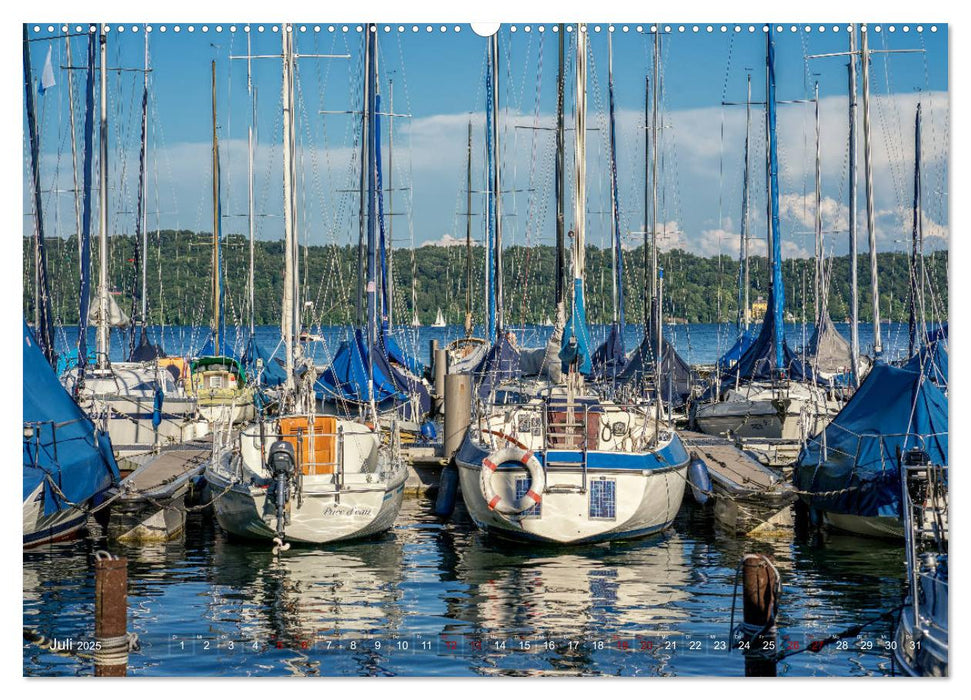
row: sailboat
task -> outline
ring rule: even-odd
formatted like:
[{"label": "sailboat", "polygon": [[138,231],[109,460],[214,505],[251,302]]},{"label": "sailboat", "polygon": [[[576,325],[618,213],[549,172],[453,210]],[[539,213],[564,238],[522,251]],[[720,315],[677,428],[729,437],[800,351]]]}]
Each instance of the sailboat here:
[{"label": "sailboat", "polygon": [[[573,544],[640,537],[663,530],[671,524],[679,509],[685,486],[689,456],[679,437],[642,407],[625,407],[585,392],[583,375],[591,372],[590,340],[585,318],[584,273],[586,197],[586,75],[587,41],[583,24],[577,30],[575,151],[576,169],[573,250],[573,294],[559,357],[566,369],[565,382],[531,398],[511,392],[491,391],[487,401],[482,401],[456,458],[465,505],[477,526],[488,533],[515,540]],[[490,38],[490,54],[497,54],[498,37]],[[501,356],[504,346],[501,340],[496,345]],[[502,339],[501,322],[496,328]]]},{"label": "sailboat", "polygon": [[949,627],[948,584],[948,466],[928,463],[923,459],[910,458],[901,467],[901,490],[904,501],[902,507],[907,567],[908,595],[899,617],[894,635],[894,659],[906,675],[948,677],[948,631]]},{"label": "sailboat", "polygon": [[[127,317],[112,299],[108,284],[108,133],[106,36],[103,30],[96,36],[92,33],[89,39],[85,134],[84,183],[83,188],[85,204],[80,234],[82,243],[82,263],[77,364],[62,376],[63,385],[95,421],[105,427],[123,469],[133,466],[124,459],[153,452],[165,445],[184,442],[207,434],[208,426],[196,420],[196,401],[186,394],[180,382],[167,368],[167,363],[154,359],[144,362],[109,362],[111,326],[127,325]],[[93,136],[94,75],[96,59],[96,42],[100,50],[100,86],[99,229],[99,280],[94,310],[89,308],[90,221],[91,217],[90,194],[94,188],[91,173],[91,143]],[[97,353],[94,367],[88,367],[87,346],[87,326],[90,316],[97,325]]]},{"label": "sailboat", "polygon": [[[641,342],[626,359],[619,372],[610,378],[609,387],[617,396],[636,401],[658,402],[654,408],[680,421],[685,418],[686,408],[694,392],[697,381],[697,374],[680,355],[663,333],[663,269],[660,265],[658,241],[658,202],[660,135],[661,46],[659,32],[654,35],[652,79],[648,79],[645,90],[645,127],[650,123],[650,129],[645,132],[644,214],[644,278],[651,281],[644,285],[644,335]],[[615,257],[620,257],[619,243],[615,243]]]},{"label": "sailboat", "polygon": [[[877,361],[861,385],[825,431],[807,442],[796,463],[793,478],[815,522],[856,534],[898,538],[908,536],[907,505],[902,503],[901,481],[909,467],[930,464],[946,467],[948,458],[948,426],[946,329],[914,352],[913,357],[899,368]],[[920,210],[920,114],[919,107],[915,130],[916,149],[915,168],[915,212]],[[912,287],[911,302],[912,344],[915,340],[920,291]],[[914,234],[916,248],[920,234],[920,221],[915,213]]]},{"label": "sailboat", "polygon": [[[206,478],[217,497],[213,505],[219,526],[236,536],[274,541],[278,552],[292,542],[316,544],[370,536],[390,528],[401,508],[406,473],[400,451],[398,423],[382,427],[375,394],[377,370],[373,354],[359,355],[368,393],[360,414],[354,418],[317,414],[312,359],[303,355],[299,341],[299,291],[295,162],[294,95],[294,33],[285,30],[282,34],[285,265],[282,333],[286,350],[286,378],[279,416],[248,424],[237,434],[228,434],[206,470]],[[380,152],[375,117],[378,112],[376,30],[369,24],[365,36],[364,134],[367,196],[367,347],[374,348],[380,328],[375,279],[377,268],[377,164]],[[363,332],[355,333],[363,342]]]},{"label": "sailboat", "polygon": [[441,309],[438,308],[436,319],[430,327],[437,328],[442,328],[446,327],[446,323]]},{"label": "sailboat", "polygon": [[251,420],[255,414],[253,387],[247,386],[247,378],[241,362],[232,353],[225,342],[225,323],[223,315],[223,263],[221,251],[221,218],[220,175],[216,110],[216,72],[215,61],[211,61],[212,87],[212,191],[213,197],[212,314],[212,335],[200,354],[191,364],[191,380],[189,392],[197,401],[200,414],[205,421],[237,423]]},{"label": "sailboat", "polygon": [[473,336],[472,292],[473,280],[472,249],[472,124],[471,119],[468,124],[466,184],[466,233],[465,256],[466,267],[465,284],[465,320],[464,325],[465,335],[449,343],[446,347],[448,362],[448,372],[455,374],[466,374],[478,367],[489,350],[490,342],[486,339]]},{"label": "sailboat", "polygon": [[108,436],[98,429],[62,387],[25,321],[23,327],[23,541],[24,548],[77,537],[84,529],[88,511],[120,477]]},{"label": "sailboat", "polygon": [[776,114],[774,48],[772,32],[767,34],[767,176],[769,187],[768,230],[771,270],[768,308],[757,338],[734,365],[717,377],[714,384],[693,406],[693,421],[702,432],[713,435],[730,435],[758,454],[762,461],[779,466],[790,464],[807,438],[820,432],[839,411],[841,404],[837,395],[816,383],[812,369],[794,355],[786,343],[783,322],[784,290],[782,282],[781,239],[776,142]]}]

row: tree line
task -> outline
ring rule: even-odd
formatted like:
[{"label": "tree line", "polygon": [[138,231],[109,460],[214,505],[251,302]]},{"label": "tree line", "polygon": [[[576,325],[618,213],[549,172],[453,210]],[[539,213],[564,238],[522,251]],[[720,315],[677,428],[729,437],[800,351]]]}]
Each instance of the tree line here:
[{"label": "tree line", "polygon": [[[462,324],[468,299],[475,322],[481,322],[485,299],[482,246],[471,248],[471,277],[464,246],[426,246],[413,249],[395,248],[390,254],[393,324],[409,324],[415,315],[422,324],[430,324],[440,308],[449,323]],[[149,249],[140,256],[147,273],[148,320],[150,324],[207,325],[212,317],[212,234],[181,230],[162,230],[149,235]],[[727,255],[706,258],[678,248],[658,255],[664,272],[663,305],[665,317],[693,323],[733,322],[738,314],[739,260]],[[357,314],[359,257],[356,245],[313,245],[300,249],[301,294],[307,324],[353,324]],[[504,249],[504,310],[508,324],[540,323],[554,316],[555,250],[552,246],[515,246]],[[62,324],[77,323],[80,284],[77,237],[47,239],[48,278],[55,322]],[[257,325],[277,324],[280,320],[283,278],[283,241],[257,241],[253,251],[254,286],[252,315]],[[248,323],[250,315],[248,283],[251,250],[245,236],[229,235],[222,240],[223,310],[228,324]],[[905,322],[909,313],[910,278],[908,253],[884,252],[878,255],[881,317]],[[110,236],[108,278],[115,300],[127,314],[140,306],[141,275],[136,276],[134,235]],[[590,323],[609,323],[613,315],[611,250],[589,246],[586,259],[587,318]],[[812,321],[814,302],[814,260],[788,258],[783,265],[786,312],[791,319]],[[930,320],[946,320],[948,293],[948,251],[932,251],[925,256],[925,309]],[[643,322],[644,250],[640,247],[623,252],[624,306],[627,322]],[[826,261],[830,272],[828,307],[834,321],[849,320],[850,285],[848,255]],[[24,237],[23,311],[28,320],[33,319],[35,278],[33,238]],[[861,321],[872,320],[869,259],[865,254],[858,257],[859,308]],[[750,301],[767,297],[769,272],[766,257],[750,257]],[[96,241],[92,242],[91,295],[96,291],[98,254]]]}]

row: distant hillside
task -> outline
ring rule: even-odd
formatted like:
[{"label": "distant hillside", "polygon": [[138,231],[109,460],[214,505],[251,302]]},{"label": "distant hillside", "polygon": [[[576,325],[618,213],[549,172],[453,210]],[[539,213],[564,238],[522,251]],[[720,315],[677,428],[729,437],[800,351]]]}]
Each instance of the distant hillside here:
[{"label": "distant hillside", "polygon": [[[150,323],[206,324],[211,315],[211,234],[166,230],[150,236],[147,267]],[[395,323],[405,323],[412,318],[412,280],[418,317],[423,324],[431,323],[440,307],[451,324],[463,322],[467,287],[465,246],[426,246],[393,251]],[[704,258],[679,249],[659,256],[664,272],[664,315],[692,322],[732,321],[736,318],[738,261],[728,256]],[[310,246],[300,255],[304,299],[313,301],[314,319],[325,324],[350,323],[355,314],[358,253],[352,246]],[[554,249],[549,246],[508,248],[504,257],[505,307],[509,324],[538,323],[553,315]],[[79,282],[77,239],[49,240],[48,266],[56,322],[76,323]],[[281,241],[257,242],[255,253],[255,323],[278,324],[281,310],[283,266]],[[228,236],[224,243],[225,285],[225,312],[230,324],[249,318],[247,290],[249,247],[243,236]],[[878,258],[882,317],[902,321],[907,319],[909,292],[908,256],[903,253],[881,253]],[[587,253],[588,320],[592,323],[609,322],[611,315],[611,251],[590,247]],[[783,264],[787,313],[799,320],[805,307],[807,320],[811,320],[813,305],[813,261],[793,258]],[[129,313],[132,303],[134,237],[113,235],[110,242],[109,277],[119,305]],[[642,322],[643,252],[640,248],[624,252],[626,312],[628,322]],[[947,313],[947,251],[927,255],[926,274],[932,293],[926,302],[928,315],[936,318]],[[836,321],[849,316],[849,264],[846,256],[833,260],[829,310]],[[474,317],[480,322],[484,305],[482,274],[483,248],[473,247],[471,298]],[[29,320],[33,314],[33,243],[24,237],[24,312]],[[858,260],[860,315],[864,322],[871,319],[869,260],[864,254]],[[766,258],[751,258],[751,301],[767,294],[768,278]],[[95,244],[92,256],[95,289],[97,252]]]}]

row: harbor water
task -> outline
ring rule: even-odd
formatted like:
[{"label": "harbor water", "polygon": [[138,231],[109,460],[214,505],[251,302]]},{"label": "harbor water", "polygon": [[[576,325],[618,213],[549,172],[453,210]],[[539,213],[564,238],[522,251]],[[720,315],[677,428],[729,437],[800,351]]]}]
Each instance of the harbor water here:
[{"label": "harbor water", "polygon": [[[84,539],[23,552],[24,627],[51,640],[76,646],[93,640],[95,584],[92,554],[102,548],[128,558],[128,631],[138,634],[140,649],[129,656],[129,676],[470,676],[519,675],[744,676],[743,653],[732,648],[731,625],[742,620],[738,564],[746,552],[772,555],[781,580],[778,646],[790,654],[778,664],[779,676],[891,676],[892,620],[878,620],[858,634],[811,651],[810,643],[877,618],[901,604],[904,591],[904,551],[899,543],[845,536],[800,538],[791,533],[767,539],[737,538],[718,530],[710,511],[693,505],[688,495],[671,529],[648,539],[571,548],[514,545],[480,534],[460,504],[449,522],[433,516],[433,501],[426,495],[407,498],[394,528],[377,539],[315,548],[295,547],[276,558],[267,544],[229,539],[205,513],[190,513],[184,535],[175,542],[129,547]],[[24,643],[22,672],[27,676],[93,675],[91,659]],[[732,330],[715,326],[673,327],[672,336],[691,362],[712,362],[717,356],[717,336]],[[167,329],[163,337],[168,353],[192,351],[176,341],[205,339],[200,329]],[[425,360],[429,339],[450,340],[459,330],[421,328],[411,344]],[[906,330],[894,325],[884,337],[906,343]],[[319,345],[326,353],[340,333],[332,328]],[[274,329],[261,329],[261,342],[274,343]]]},{"label": "harbor water", "polygon": [[[394,530],[374,540],[317,548],[294,548],[275,558],[267,544],[231,540],[202,514],[191,514],[183,540],[139,547],[110,546],[113,553],[128,557],[128,630],[138,634],[141,650],[129,655],[129,676],[446,676],[559,674],[657,676],[743,676],[744,660],[729,639],[738,562],[745,552],[772,554],[782,581],[779,648],[798,652],[779,663],[779,676],[891,675],[892,623],[879,621],[856,636],[817,652],[803,651],[811,642],[874,618],[900,604],[904,585],[904,550],[897,544],[852,537],[832,537],[826,542],[801,541],[791,536],[766,540],[739,539],[720,533],[709,514],[686,504],[671,530],[644,540],[574,548],[522,547],[480,535],[460,506],[448,524],[434,516],[427,496],[407,499]],[[95,586],[91,554],[105,544],[79,541],[24,552],[24,625],[52,640],[91,641],[93,634]],[[91,661],[24,644],[23,671],[26,676],[92,675]],[[741,615],[741,590],[737,593],[735,623]]]}]

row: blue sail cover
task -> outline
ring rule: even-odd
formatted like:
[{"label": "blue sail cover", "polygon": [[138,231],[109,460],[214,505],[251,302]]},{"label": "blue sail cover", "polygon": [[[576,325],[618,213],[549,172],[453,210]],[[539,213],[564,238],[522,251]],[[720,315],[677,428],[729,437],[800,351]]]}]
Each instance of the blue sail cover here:
[{"label": "blue sail cover", "polygon": [[717,364],[719,368],[724,369],[733,366],[750,347],[755,341],[757,336],[752,330],[745,330],[739,336],[733,346],[718,359]]},{"label": "blue sail cover", "polygon": [[[101,493],[120,477],[108,437],[95,432],[93,423],[63,388],[24,321],[23,330],[23,420],[26,430],[28,422],[33,428],[33,436],[23,439],[23,499],[27,498],[43,482],[44,515],[50,515],[67,507],[58,490],[72,503],[82,503]],[[58,488],[51,487],[49,480]]]},{"label": "blue sail cover", "polygon": [[[263,387],[278,387],[286,382],[286,370],[279,360],[262,348],[256,340],[255,335],[251,335],[248,341],[240,362],[248,377],[258,378],[259,385]],[[262,369],[257,368],[257,361],[261,361]]]},{"label": "blue sail cover", "polygon": [[[383,410],[402,404],[410,404],[410,396],[418,396],[421,413],[429,413],[432,402],[426,388],[415,378],[409,377],[395,368],[388,360],[382,346],[369,354],[362,329],[355,329],[353,338],[341,343],[332,363],[320,376],[315,383],[316,396],[320,401],[340,400],[361,404],[369,402],[371,397],[368,392],[369,364],[373,359],[374,399],[377,406]],[[407,416],[415,419],[419,416]]]},{"label": "blue sail cover", "polygon": [[794,473],[794,482],[798,490],[814,493],[849,490],[832,496],[800,496],[811,506],[822,511],[863,516],[900,517],[900,479],[898,454],[914,447],[922,448],[934,464],[948,465],[948,402],[939,388],[916,372],[877,362],[855,394],[820,436],[812,438],[799,454]]},{"label": "blue sail cover", "polygon": [[144,326],[142,326],[139,343],[135,346],[130,355],[130,361],[135,362],[145,362],[166,357],[166,354],[161,344],[154,345],[149,342]]},{"label": "blue sail cover", "polygon": [[593,370],[593,377],[600,380],[617,378],[626,365],[627,361],[621,329],[619,323],[615,322],[611,324],[609,335],[606,340],[594,353],[591,361]]},{"label": "blue sail cover", "polygon": [[946,391],[948,384],[948,353],[946,329],[944,335],[922,347],[917,353],[904,364],[903,368],[915,372],[921,372],[936,385]]},{"label": "blue sail cover", "polygon": [[[686,405],[691,394],[693,386],[697,378],[690,366],[677,352],[673,345],[662,335],[660,371],[657,380],[657,388],[663,401],[676,410]],[[631,354],[624,369],[618,378],[620,382],[629,385],[643,384],[653,379],[653,351],[656,335],[654,323],[650,322],[648,331],[648,335]]]},{"label": "blue sail cover", "polygon": [[[813,371],[795,356],[782,335],[781,352],[777,353],[776,334],[777,314],[767,313],[758,336],[736,363],[722,373],[720,392],[733,386],[737,381],[742,383],[770,379],[781,371],[790,379],[813,381]],[[768,308],[773,309],[773,290],[770,288]],[[777,366],[780,353],[782,358],[782,367]]]},{"label": "blue sail cover", "polygon": [[424,376],[425,368],[421,362],[405,353],[391,334],[386,322],[382,326],[385,347],[390,360],[407,368],[409,372],[417,377]]},{"label": "blue sail cover", "polygon": [[[202,348],[195,354],[198,357],[216,356],[214,338],[215,340],[215,331],[209,333],[210,334]],[[229,357],[240,362],[240,358],[236,353],[234,348],[228,346],[224,339],[221,335],[220,344],[221,351],[217,356],[224,357]]]},{"label": "blue sail cover", "polygon": [[494,344],[476,368],[472,370],[473,381],[477,387],[477,395],[484,400],[490,395],[496,386],[502,382],[518,378],[522,375],[521,360],[521,354],[519,350],[513,347],[508,338],[504,335],[498,343]]},{"label": "blue sail cover", "polygon": [[559,355],[565,373],[571,365],[576,364],[579,372],[584,375],[590,375],[592,371],[589,331],[585,316],[585,306],[583,290],[583,280],[574,278],[574,291],[572,312],[564,330],[562,345]]}]

